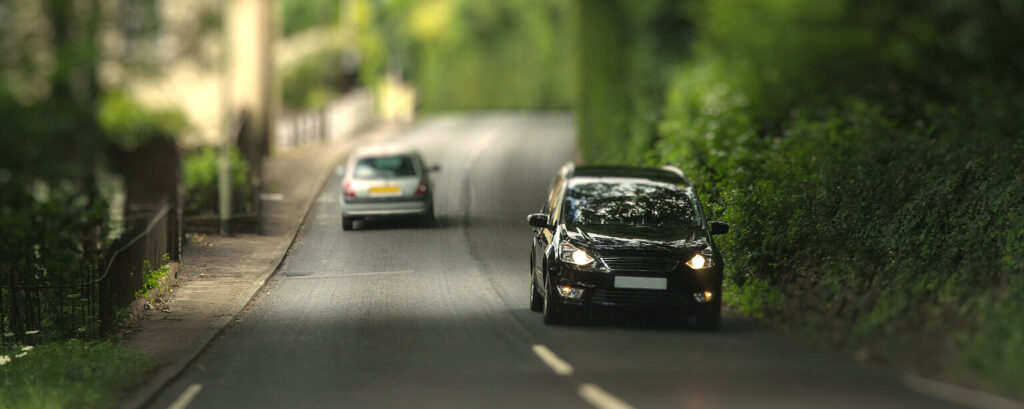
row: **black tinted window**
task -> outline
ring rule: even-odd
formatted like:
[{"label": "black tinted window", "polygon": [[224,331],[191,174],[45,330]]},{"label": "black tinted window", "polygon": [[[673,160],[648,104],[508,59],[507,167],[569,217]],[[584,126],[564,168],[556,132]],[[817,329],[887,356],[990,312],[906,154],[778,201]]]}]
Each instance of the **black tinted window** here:
[{"label": "black tinted window", "polygon": [[606,224],[661,226],[696,226],[699,222],[699,214],[696,209],[696,203],[689,188],[666,183],[630,180],[616,180],[600,178],[590,178],[571,182],[563,206],[566,224]]},{"label": "black tinted window", "polygon": [[362,158],[356,163],[353,174],[353,177],[357,179],[367,179],[397,177],[416,176],[416,169],[414,165],[413,160],[410,156],[385,156],[381,157],[374,157]]}]

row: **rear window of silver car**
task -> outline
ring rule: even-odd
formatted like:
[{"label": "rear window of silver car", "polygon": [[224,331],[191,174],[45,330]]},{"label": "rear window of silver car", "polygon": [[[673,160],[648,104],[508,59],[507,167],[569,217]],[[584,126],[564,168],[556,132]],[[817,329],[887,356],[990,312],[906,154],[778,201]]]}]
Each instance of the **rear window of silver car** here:
[{"label": "rear window of silver car", "polygon": [[382,156],[380,157],[368,157],[359,159],[356,164],[353,173],[353,178],[358,179],[366,179],[387,178],[416,176],[417,174],[412,156]]}]

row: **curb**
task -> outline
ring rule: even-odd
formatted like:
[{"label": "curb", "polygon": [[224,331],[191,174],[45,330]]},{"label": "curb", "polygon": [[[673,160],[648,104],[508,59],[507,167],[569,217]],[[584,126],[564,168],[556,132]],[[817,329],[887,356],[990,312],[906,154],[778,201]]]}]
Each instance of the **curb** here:
[{"label": "curb", "polygon": [[[265,287],[269,279],[275,275],[282,266],[284,261],[294,245],[302,228],[307,222],[317,201],[333,173],[333,168],[341,157],[345,156],[353,147],[349,147],[339,154],[339,158],[332,159],[330,166],[320,177],[316,191],[306,202],[304,215],[296,227],[286,247],[254,281],[250,284],[248,292],[242,294],[235,298],[231,313],[219,317],[189,346],[184,355],[168,364],[142,386],[136,388],[128,397],[121,400],[117,407],[124,409],[140,409],[151,402],[165,387],[179,376],[212,342],[219,335],[246,309]],[[364,132],[352,140],[362,139]]]}]

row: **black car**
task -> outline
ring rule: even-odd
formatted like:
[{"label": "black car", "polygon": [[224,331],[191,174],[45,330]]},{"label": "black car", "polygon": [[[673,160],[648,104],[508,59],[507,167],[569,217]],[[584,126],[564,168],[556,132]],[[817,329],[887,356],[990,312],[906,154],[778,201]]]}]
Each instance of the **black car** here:
[{"label": "black car", "polygon": [[527,221],[536,231],[531,254],[531,310],[543,311],[544,323],[560,323],[568,311],[605,307],[668,310],[686,317],[695,316],[698,326],[709,329],[717,328],[720,320],[723,263],[712,236],[729,232],[729,224],[717,221],[707,222],[692,184],[681,171],[673,167],[647,168],[584,166],[577,167],[570,163],[564,166],[551,183],[546,201],[540,213],[530,214]]}]

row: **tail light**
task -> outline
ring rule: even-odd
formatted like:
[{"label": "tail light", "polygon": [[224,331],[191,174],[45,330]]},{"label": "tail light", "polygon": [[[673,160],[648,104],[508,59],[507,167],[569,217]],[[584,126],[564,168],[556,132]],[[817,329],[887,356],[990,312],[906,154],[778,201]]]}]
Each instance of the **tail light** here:
[{"label": "tail light", "polygon": [[343,186],[344,190],[344,195],[347,197],[355,197],[356,195],[354,190],[352,189],[349,181],[345,181]]},{"label": "tail light", "polygon": [[426,179],[420,179],[418,186],[415,192],[416,195],[424,195],[428,192],[428,188],[426,183]]}]

